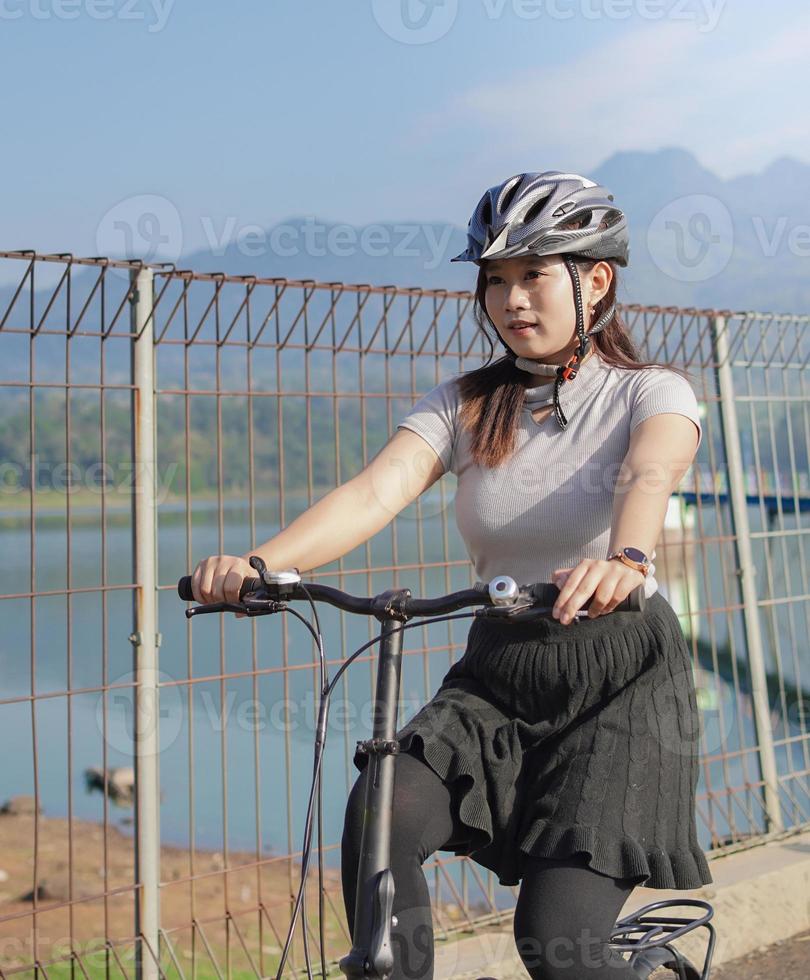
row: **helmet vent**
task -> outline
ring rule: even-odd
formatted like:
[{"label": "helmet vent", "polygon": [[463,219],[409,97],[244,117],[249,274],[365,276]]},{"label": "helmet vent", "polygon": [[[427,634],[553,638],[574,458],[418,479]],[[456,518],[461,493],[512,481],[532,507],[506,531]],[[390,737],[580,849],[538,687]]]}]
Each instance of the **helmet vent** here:
[{"label": "helmet vent", "polygon": [[490,225],[492,222],[492,210],[490,198],[488,196],[482,207],[481,214],[481,222],[485,225]]},{"label": "helmet vent", "polygon": [[589,210],[582,212],[560,226],[561,229],[570,230],[575,230],[585,228],[591,223],[593,213]]},{"label": "helmet vent", "polygon": [[498,205],[498,210],[502,213],[508,210],[516,194],[521,182],[520,178],[516,178],[510,188],[507,188]]},{"label": "helmet vent", "polygon": [[550,195],[550,193],[539,200],[532,204],[525,214],[523,220],[523,224],[527,225],[533,222],[536,217],[537,218],[544,208]]},{"label": "helmet vent", "polygon": [[600,223],[600,228],[608,228],[620,221],[622,217],[622,212],[615,209],[611,209],[606,211]]}]

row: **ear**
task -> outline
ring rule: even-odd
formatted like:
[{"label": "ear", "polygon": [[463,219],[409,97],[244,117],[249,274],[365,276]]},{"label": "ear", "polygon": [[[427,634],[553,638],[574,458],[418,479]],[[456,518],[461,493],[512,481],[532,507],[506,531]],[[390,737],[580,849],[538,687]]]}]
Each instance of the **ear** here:
[{"label": "ear", "polygon": [[613,279],[613,271],[609,263],[602,261],[598,261],[589,273],[590,289],[589,303],[594,306],[602,299],[607,292]]}]

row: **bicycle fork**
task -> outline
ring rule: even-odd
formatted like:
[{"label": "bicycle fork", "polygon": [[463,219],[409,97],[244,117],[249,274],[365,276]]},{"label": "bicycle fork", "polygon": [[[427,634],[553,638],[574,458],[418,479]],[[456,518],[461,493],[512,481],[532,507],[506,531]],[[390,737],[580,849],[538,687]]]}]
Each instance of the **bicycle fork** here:
[{"label": "bicycle fork", "polygon": [[372,734],[372,739],[357,741],[358,750],[368,755],[364,821],[359,859],[352,949],[338,964],[349,980],[387,980],[393,969],[394,958],[391,943],[391,929],[396,923],[392,913],[395,887],[390,867],[390,840],[395,771],[394,755],[399,752],[399,741],[395,739],[402,659],[402,630],[396,627],[408,618],[397,611],[393,598],[403,594],[403,590],[390,590],[379,595],[380,608],[376,616],[382,624]]}]

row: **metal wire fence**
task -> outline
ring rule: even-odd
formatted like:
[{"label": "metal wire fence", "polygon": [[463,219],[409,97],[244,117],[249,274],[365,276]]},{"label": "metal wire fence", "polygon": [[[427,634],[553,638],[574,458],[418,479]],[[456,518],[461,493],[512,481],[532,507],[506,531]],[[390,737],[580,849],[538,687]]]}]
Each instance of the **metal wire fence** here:
[{"label": "metal wire fence", "polygon": [[[276,969],[297,888],[320,683],[314,645],[284,618],[188,623],[174,583],[207,554],[243,552],[270,537],[332,488],[356,474],[377,452],[418,396],[448,375],[481,365],[490,350],[472,319],[470,293],[199,274],[168,266],[0,252],[0,393],[2,429],[0,516],[6,557],[0,575],[0,731],[9,756],[0,773],[0,973],[7,975],[267,976]],[[702,845],[710,856],[807,825],[810,815],[808,712],[810,605],[806,544],[810,518],[808,317],[628,305],[620,310],[645,357],[687,367],[702,407],[705,434],[697,459],[672,499],[657,554],[657,576],[690,641],[702,723],[698,821]],[[368,595],[399,586],[424,596],[466,587],[475,579],[452,517],[453,477],[449,473],[365,545],[310,577]],[[339,844],[355,742],[370,735],[376,659],[372,649],[347,672],[331,710],[318,827],[324,889],[309,904],[310,937],[332,965],[350,946],[340,891]],[[438,937],[510,914],[516,894],[468,859],[438,854],[428,862]],[[456,623],[431,624],[409,632],[403,659],[400,720],[415,714],[464,647],[467,628]],[[375,632],[375,625],[327,609],[320,613],[331,672]],[[304,968],[300,939],[288,969]]]}]

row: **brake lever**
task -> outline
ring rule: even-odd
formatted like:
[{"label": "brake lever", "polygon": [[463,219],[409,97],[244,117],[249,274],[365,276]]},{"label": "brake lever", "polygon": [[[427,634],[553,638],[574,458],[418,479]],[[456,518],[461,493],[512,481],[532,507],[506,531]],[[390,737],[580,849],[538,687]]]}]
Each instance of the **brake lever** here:
[{"label": "brake lever", "polygon": [[191,618],[198,615],[213,613],[230,611],[237,612],[245,612],[244,605],[240,604],[222,602],[218,603],[203,604],[191,607],[185,610],[186,618]]},{"label": "brake lever", "polygon": [[186,610],[185,614],[188,619],[195,615],[220,612],[231,612],[240,613],[248,617],[271,614],[288,608],[286,603],[271,599],[254,599],[249,597],[257,593],[247,593],[240,603],[230,603],[226,602],[206,604],[194,606]]},{"label": "brake lever", "polygon": [[506,620],[517,622],[527,622],[547,618],[551,613],[553,607],[536,605],[532,603],[522,603],[508,606],[484,606],[475,610],[474,616],[487,619]]}]

